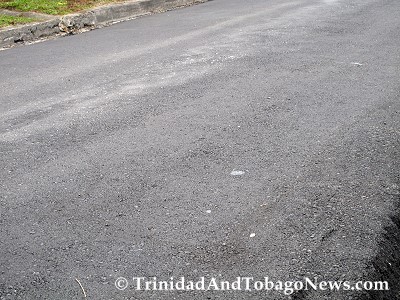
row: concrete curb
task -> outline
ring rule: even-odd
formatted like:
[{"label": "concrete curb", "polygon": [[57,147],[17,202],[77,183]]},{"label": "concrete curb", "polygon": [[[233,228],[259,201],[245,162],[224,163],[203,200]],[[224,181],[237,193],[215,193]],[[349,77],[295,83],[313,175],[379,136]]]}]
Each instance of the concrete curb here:
[{"label": "concrete curb", "polygon": [[52,36],[60,35],[73,34],[109,25],[119,21],[149,14],[162,12],[181,7],[209,1],[210,0],[138,0],[133,1],[107,5],[84,11],[80,13],[67,15],[60,17],[55,17],[54,19],[38,23],[34,23],[12,28],[6,28],[0,31],[0,48],[10,47],[26,42],[30,42]]}]

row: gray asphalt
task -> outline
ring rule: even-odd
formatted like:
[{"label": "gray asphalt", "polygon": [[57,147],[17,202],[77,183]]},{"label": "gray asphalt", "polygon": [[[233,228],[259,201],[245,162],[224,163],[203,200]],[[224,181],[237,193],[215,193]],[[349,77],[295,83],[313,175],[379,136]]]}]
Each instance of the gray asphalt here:
[{"label": "gray asphalt", "polygon": [[[0,299],[84,299],[78,280],[90,299],[399,299],[399,236],[400,68],[400,0],[216,0],[207,3],[121,23],[91,32],[11,49],[0,52],[0,202]],[[154,276],[165,280],[172,276],[196,279],[202,276],[233,279],[238,276],[267,277],[273,280],[300,280],[305,276],[322,280],[390,280],[391,292],[313,291],[296,292],[290,297],[275,291],[154,292],[135,291],[131,279]],[[130,287],[120,292],[113,284],[121,276],[129,279]]]}]

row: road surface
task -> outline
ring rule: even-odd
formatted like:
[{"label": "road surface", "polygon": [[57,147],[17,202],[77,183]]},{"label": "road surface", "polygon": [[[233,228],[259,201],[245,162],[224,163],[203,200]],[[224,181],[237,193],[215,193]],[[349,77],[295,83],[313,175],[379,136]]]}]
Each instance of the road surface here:
[{"label": "road surface", "polygon": [[[108,299],[399,299],[400,241],[399,226],[400,88],[400,0],[215,0],[204,4],[141,18],[83,34],[0,51],[0,205],[0,295],[2,299],[85,299]],[[297,281],[307,277],[328,281],[387,280],[391,291],[295,291],[290,297],[281,291],[136,291],[132,277],[167,279],[183,277],[194,280],[201,277],[232,280],[241,275],[278,281]],[[118,277],[127,277],[129,286],[122,291],[114,286]]]}]

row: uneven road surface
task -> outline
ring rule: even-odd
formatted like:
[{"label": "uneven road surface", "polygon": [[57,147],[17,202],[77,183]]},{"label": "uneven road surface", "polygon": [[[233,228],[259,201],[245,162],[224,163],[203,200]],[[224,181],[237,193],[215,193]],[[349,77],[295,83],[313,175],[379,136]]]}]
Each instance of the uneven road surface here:
[{"label": "uneven road surface", "polygon": [[[86,299],[104,300],[125,299],[316,299],[400,299],[399,201],[400,139],[400,0],[214,0],[207,3],[121,23],[83,34],[0,51],[0,299]],[[204,277],[232,281],[239,276],[278,281],[297,281],[307,277],[321,281],[389,281],[390,291],[302,290],[286,296],[282,291],[137,291],[132,277],[155,277],[160,281],[185,276],[187,281]],[[115,282],[118,277],[127,277],[129,287],[116,289]]]}]

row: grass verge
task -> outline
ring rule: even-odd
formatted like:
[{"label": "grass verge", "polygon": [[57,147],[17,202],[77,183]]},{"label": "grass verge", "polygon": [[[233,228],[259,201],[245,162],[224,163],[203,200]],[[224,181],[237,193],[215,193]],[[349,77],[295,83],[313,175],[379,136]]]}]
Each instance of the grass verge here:
[{"label": "grass verge", "polygon": [[121,0],[0,0],[0,8],[24,12],[37,12],[52,15],[62,15],[75,12],[89,8],[98,5],[114,2],[121,2]]},{"label": "grass verge", "polygon": [[12,25],[23,24],[29,23],[32,22],[37,21],[37,19],[24,17],[18,16],[0,15],[0,28]]}]

